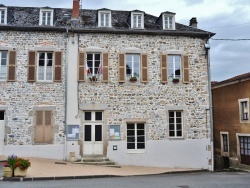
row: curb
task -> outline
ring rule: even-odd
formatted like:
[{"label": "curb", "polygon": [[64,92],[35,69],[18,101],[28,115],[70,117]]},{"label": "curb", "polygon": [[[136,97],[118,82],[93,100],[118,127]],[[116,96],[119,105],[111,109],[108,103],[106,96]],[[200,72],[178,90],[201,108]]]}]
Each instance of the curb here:
[{"label": "curb", "polygon": [[192,173],[205,172],[210,172],[207,170],[195,170],[191,171],[173,171],[160,173],[154,174],[148,174],[130,175],[124,175],[126,176],[118,175],[96,175],[78,176],[72,176],[46,177],[9,177],[4,177],[0,178],[0,181],[9,181],[13,182],[32,181],[37,181],[56,180],[70,180],[87,179],[106,178],[124,177],[143,176],[153,176],[157,175],[176,174]]}]

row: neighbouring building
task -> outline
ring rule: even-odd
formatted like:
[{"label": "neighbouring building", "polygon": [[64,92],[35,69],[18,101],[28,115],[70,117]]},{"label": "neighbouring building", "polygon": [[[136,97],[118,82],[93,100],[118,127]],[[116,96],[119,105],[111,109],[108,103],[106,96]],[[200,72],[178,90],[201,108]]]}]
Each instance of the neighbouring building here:
[{"label": "neighbouring building", "polygon": [[212,158],[212,145],[210,135],[209,74],[208,51],[205,47],[213,33],[198,29],[196,18],[191,18],[189,27],[175,22],[175,13],[165,12],[156,17],[139,10],[127,11],[119,11],[107,9],[91,10],[79,9],[79,0],[73,0],[73,9],[50,8],[12,7],[0,6],[1,17],[0,32],[0,115],[2,124],[5,128],[0,145],[1,155],[15,154],[20,155],[58,159],[69,159],[69,152],[75,152],[77,158],[87,155],[105,155],[117,163],[125,165],[132,165],[213,169]]},{"label": "neighbouring building", "polygon": [[212,85],[213,107],[214,127],[214,137],[215,167],[218,169],[228,168],[232,166],[250,165],[250,124],[249,115],[250,109],[249,105],[250,95],[250,73],[246,73],[220,82],[214,82]]}]

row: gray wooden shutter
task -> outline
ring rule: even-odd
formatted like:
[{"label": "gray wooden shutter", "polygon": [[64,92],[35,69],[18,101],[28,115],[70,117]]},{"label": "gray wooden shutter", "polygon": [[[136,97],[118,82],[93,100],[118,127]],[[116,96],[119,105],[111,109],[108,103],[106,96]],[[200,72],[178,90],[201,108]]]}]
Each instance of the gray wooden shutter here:
[{"label": "gray wooden shutter", "polygon": [[36,120],[35,131],[34,135],[35,141],[35,143],[43,143],[43,111],[37,111],[36,114]]},{"label": "gray wooden shutter", "polygon": [[118,56],[118,81],[121,82],[125,82],[126,80],[126,64],[125,57],[125,53],[119,53]]},{"label": "gray wooden shutter", "polygon": [[190,81],[190,76],[189,63],[189,59],[188,55],[183,55],[182,58],[182,69],[183,83],[189,83]]},{"label": "gray wooden shutter", "polygon": [[167,54],[162,54],[161,57],[161,82],[163,83],[167,83],[168,81],[168,60],[167,62],[168,58]]},{"label": "gray wooden shutter", "polygon": [[141,54],[141,82],[143,83],[147,83],[148,81],[148,58],[147,54]]},{"label": "gray wooden shutter", "polygon": [[85,80],[85,68],[86,58],[86,54],[83,52],[79,52],[78,59],[78,81],[80,82],[84,82]]},{"label": "gray wooden shutter", "polygon": [[44,136],[44,142],[47,143],[52,143],[52,112],[50,111],[44,111],[44,133],[43,138]]},{"label": "gray wooden shutter", "polygon": [[35,82],[36,80],[36,52],[34,51],[29,51],[28,64],[28,80],[26,81],[31,82]]},{"label": "gray wooden shutter", "polygon": [[59,52],[55,52],[54,63],[55,61],[54,66],[54,82],[61,82],[62,80],[62,52],[58,51]]},{"label": "gray wooden shutter", "polygon": [[[102,78],[102,82],[108,82],[109,80],[109,54],[107,53],[103,53],[102,56],[102,71],[103,73]],[[100,69],[99,71],[101,71]]]},{"label": "gray wooden shutter", "polygon": [[9,51],[9,55],[8,70],[8,77],[7,81],[12,82],[16,81],[16,51]]}]

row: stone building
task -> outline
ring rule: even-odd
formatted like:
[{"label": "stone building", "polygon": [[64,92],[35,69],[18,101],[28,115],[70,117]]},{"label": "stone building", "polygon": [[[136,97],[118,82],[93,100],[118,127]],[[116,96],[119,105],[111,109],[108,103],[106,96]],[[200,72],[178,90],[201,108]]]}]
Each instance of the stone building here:
[{"label": "stone building", "polygon": [[120,164],[150,166],[181,167],[213,169],[212,158],[212,145],[210,137],[209,73],[208,52],[205,47],[213,33],[198,29],[196,18],[191,18],[189,27],[175,22],[175,13],[165,12],[156,17],[139,10],[127,11],[118,11],[106,9],[93,10],[79,9],[79,0],[73,0],[73,9],[8,7],[0,5],[1,14],[0,37],[1,81],[0,116],[5,127],[4,139],[1,154],[8,155],[13,153],[20,155],[61,159],[69,159],[69,152],[75,152],[77,159],[85,155],[104,155]]},{"label": "stone building", "polygon": [[214,137],[215,167],[218,169],[228,168],[234,166],[239,166],[250,165],[250,124],[249,115],[250,109],[249,105],[250,91],[250,73],[246,73],[220,82],[216,82],[212,84],[213,103],[214,115]]}]

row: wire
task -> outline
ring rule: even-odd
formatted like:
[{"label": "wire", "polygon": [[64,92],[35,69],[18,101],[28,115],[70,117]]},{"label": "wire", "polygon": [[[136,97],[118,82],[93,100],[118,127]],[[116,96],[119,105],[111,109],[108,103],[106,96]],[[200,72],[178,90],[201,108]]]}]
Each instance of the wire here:
[{"label": "wire", "polygon": [[248,23],[244,23],[235,25],[229,25],[225,26],[215,27],[206,28],[204,29],[208,29],[221,28],[232,27],[239,26],[243,25],[250,24],[250,22],[246,22]]},{"label": "wire", "polygon": [[243,41],[250,40],[250,39],[217,39],[211,38],[211,40],[218,40],[231,41]]}]

